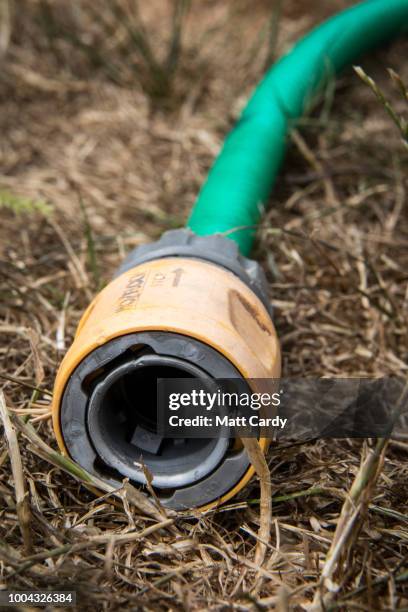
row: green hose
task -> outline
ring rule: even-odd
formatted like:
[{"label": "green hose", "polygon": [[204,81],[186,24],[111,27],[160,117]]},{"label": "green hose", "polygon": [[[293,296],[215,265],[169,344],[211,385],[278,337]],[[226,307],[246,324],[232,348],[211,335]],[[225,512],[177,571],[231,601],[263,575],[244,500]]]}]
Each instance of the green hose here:
[{"label": "green hose", "polygon": [[264,210],[284,156],[288,131],[296,120],[302,115],[330,77],[355,61],[359,56],[402,32],[408,30],[408,0],[368,0],[338,14],[324,23],[298,42],[292,50],[270,69],[255,91],[235,127],[226,139],[222,150],[215,162],[192,210],[187,226],[199,235],[225,233],[237,243],[242,254],[248,255],[251,249],[257,225]]}]

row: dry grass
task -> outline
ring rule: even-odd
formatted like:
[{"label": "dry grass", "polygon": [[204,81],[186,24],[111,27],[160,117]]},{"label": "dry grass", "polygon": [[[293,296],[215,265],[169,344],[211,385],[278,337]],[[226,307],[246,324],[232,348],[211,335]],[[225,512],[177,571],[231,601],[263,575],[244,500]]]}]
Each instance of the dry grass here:
[{"label": "dry grass", "polygon": [[[408,444],[404,439],[386,446],[368,441],[337,441],[275,446],[268,457],[274,498],[270,533],[265,536],[265,516],[259,514],[259,485],[255,479],[234,503],[204,516],[167,516],[127,485],[120,491],[94,494],[80,484],[72,466],[57,457],[49,416],[49,400],[56,368],[73,335],[79,316],[102,281],[106,282],[128,249],[182,223],[223,137],[276,46],[270,1],[193,2],[189,15],[184,14],[180,48],[171,2],[141,3],[143,23],[133,12],[132,29],[146,34],[156,65],[170,67],[171,78],[158,92],[143,45],[106,7],[109,2],[1,1],[0,54],[0,210],[0,377],[10,421],[2,414],[7,430],[0,443],[0,583],[10,588],[76,588],[81,610],[295,609],[313,604],[331,609],[388,610],[408,608],[407,530]],[[285,373],[292,375],[364,376],[408,373],[408,271],[407,160],[399,131],[367,85],[350,69],[339,81],[334,102],[329,89],[321,107],[299,127],[259,236],[257,252],[267,272],[283,349]],[[406,102],[386,70],[389,66],[407,83],[407,41],[398,41],[362,63],[400,119],[406,116]],[[309,0],[283,2],[277,47],[279,52],[316,21],[351,2],[335,1],[318,8]],[[50,7],[62,34],[43,24]],[[116,0],[114,4],[127,10],[133,3]]]}]

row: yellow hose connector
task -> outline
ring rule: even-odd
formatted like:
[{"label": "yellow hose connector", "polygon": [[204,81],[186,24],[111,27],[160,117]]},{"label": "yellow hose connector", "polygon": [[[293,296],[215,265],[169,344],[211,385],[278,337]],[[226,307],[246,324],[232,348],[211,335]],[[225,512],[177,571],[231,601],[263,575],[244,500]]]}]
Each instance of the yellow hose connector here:
[{"label": "yellow hose connector", "polygon": [[[53,425],[60,449],[88,470],[112,482],[119,482],[127,475],[123,467],[133,451],[129,441],[118,442],[120,436],[127,436],[115,423],[115,415],[124,410],[135,423],[139,409],[146,413],[146,381],[157,375],[178,370],[187,376],[200,377],[200,372],[211,377],[242,377],[255,386],[257,379],[275,379],[280,377],[280,351],[277,336],[267,307],[250,286],[229,269],[210,261],[189,256],[168,256],[140,263],[121,273],[96,296],[81,319],[72,345],[61,364],[56,378],[53,399]],[[251,478],[254,472],[247,459],[236,460],[231,446],[223,459],[199,480],[185,481],[178,487],[166,489],[166,459],[156,455],[149,466],[149,451],[142,455],[152,474],[154,487],[156,469],[164,504],[170,507],[207,507],[224,502],[234,496]],[[110,417],[102,417],[101,436],[111,436],[109,458],[117,447],[121,458],[118,462],[99,456],[87,416],[92,394],[105,398]],[[180,445],[179,461],[173,447],[168,455],[172,466],[169,480],[195,457],[204,465],[214,448],[195,447],[193,453],[187,454],[186,445]],[[229,459],[232,481],[223,477],[222,466],[226,470]],[[107,376],[114,380],[104,396]],[[137,368],[137,388],[130,380]],[[138,447],[134,449],[134,464],[141,454]],[[268,441],[261,439],[260,444],[265,451]],[[235,452],[244,456],[245,451],[240,448]],[[138,481],[144,483],[142,474]],[[117,419],[123,421],[123,414]]]}]

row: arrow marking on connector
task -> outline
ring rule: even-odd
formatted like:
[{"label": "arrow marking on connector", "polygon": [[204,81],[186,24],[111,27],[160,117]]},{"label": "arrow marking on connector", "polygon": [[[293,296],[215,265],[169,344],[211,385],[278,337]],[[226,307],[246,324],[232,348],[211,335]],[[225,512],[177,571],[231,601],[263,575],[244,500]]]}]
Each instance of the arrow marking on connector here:
[{"label": "arrow marking on connector", "polygon": [[173,287],[177,287],[179,285],[182,275],[185,271],[181,268],[178,268],[172,271],[172,272],[174,275],[174,277],[172,285]]}]

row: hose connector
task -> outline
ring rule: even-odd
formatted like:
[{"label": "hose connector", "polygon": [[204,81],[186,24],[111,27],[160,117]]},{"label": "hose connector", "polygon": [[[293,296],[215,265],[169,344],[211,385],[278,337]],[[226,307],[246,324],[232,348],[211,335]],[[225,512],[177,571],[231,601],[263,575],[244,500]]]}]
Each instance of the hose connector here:
[{"label": "hose connector", "polygon": [[[257,263],[240,255],[234,242],[220,235],[200,237],[185,229],[166,232],[157,242],[139,247],[130,253],[111,282],[97,295],[82,317],[73,342],[61,365],[56,379],[53,404],[53,422],[60,449],[89,472],[118,487],[125,477],[138,484],[145,484],[144,465],[153,476],[152,485],[164,506],[176,509],[204,508],[228,500],[250,480],[253,470],[243,446],[225,438],[184,440],[161,439],[153,434],[155,426],[157,380],[165,378],[196,378],[203,380],[238,378],[247,379],[250,386],[258,379],[280,377],[280,352],[262,270]],[[265,451],[268,441],[261,439],[260,444]]]}]

